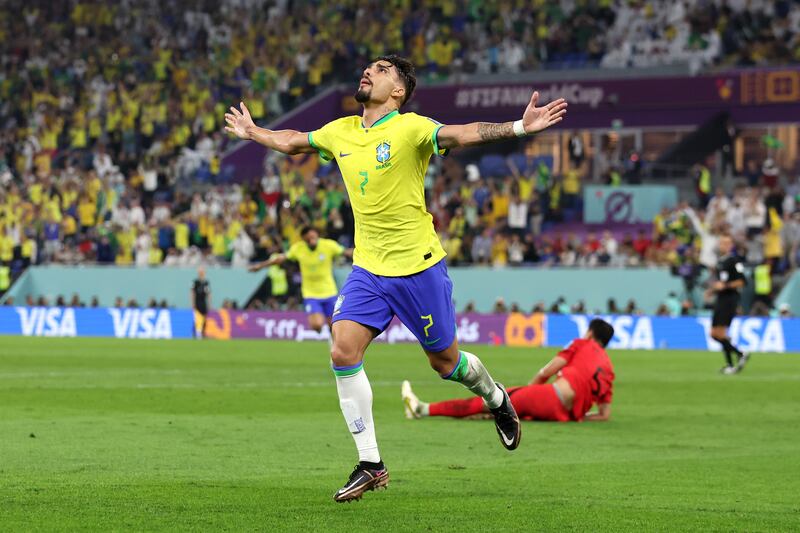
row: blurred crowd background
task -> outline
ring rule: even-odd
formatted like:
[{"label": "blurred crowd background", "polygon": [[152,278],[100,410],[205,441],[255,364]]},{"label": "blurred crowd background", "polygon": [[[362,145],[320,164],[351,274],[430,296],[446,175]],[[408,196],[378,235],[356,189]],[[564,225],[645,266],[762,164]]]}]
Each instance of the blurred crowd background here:
[{"label": "blurred crowd background", "polygon": [[[656,1],[477,1],[473,0],[300,2],[252,0],[200,1],[45,2],[9,0],[0,15],[0,262],[12,278],[31,264],[59,263],[152,266],[246,265],[280,252],[299,238],[299,228],[309,223],[346,246],[352,245],[353,217],[337,169],[272,155],[265,162],[263,175],[245,184],[234,183],[219,162],[231,141],[220,132],[226,105],[244,99],[258,123],[278,117],[332,83],[353,81],[371,57],[402,49],[417,66],[420,79],[430,82],[483,74],[511,74],[543,68],[644,68],[688,61],[693,71],[724,66],[779,65],[800,61],[800,2],[777,0],[678,2]],[[551,161],[531,158],[525,150],[505,157],[509,173],[500,177],[484,176],[480,167],[451,158],[433,164],[425,183],[430,209],[452,265],[600,267],[668,266],[686,282],[689,294],[716,260],[714,246],[719,233],[731,232],[750,266],[768,265],[773,280],[797,267],[800,242],[800,183],[797,168],[778,168],[771,159],[753,160],[722,188],[704,179],[708,168],[696,168],[697,196],[637,228],[588,228],[579,224],[587,172],[579,159],[567,174],[555,174]],[[283,294],[266,294],[259,305],[293,305],[299,275],[289,266],[269,273]],[[703,303],[676,296],[678,312]],[[605,178],[611,185],[624,182],[611,171]]]}]

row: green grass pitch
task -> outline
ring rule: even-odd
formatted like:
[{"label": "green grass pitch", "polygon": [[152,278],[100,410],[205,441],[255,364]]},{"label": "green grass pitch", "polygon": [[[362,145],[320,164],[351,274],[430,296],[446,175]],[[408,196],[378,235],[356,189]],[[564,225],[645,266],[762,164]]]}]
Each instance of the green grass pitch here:
[{"label": "green grass pitch", "polygon": [[[335,504],[330,496],[347,478],[356,460],[354,447],[341,415],[325,344],[313,343],[0,338],[0,531],[56,530],[405,531],[768,531],[800,529],[800,356],[755,355],[745,373],[730,378],[718,374],[722,356],[703,352],[613,352],[617,376],[612,422],[604,424],[525,423],[521,447],[511,454],[501,447],[491,422],[442,419],[405,421],[399,396],[400,381],[408,377],[423,400],[468,396],[461,387],[434,376],[419,348],[411,345],[376,345],[368,351],[366,367],[374,389],[378,439],[392,479],[388,491],[367,493],[358,503]],[[554,350],[473,346],[497,379],[509,385],[525,383]]]}]

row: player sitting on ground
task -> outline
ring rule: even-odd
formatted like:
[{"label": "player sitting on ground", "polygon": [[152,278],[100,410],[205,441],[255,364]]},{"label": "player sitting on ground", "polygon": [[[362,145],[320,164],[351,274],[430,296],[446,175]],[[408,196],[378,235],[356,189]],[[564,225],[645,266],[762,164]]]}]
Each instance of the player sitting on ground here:
[{"label": "player sitting on ground", "polygon": [[[595,319],[590,322],[588,331],[582,339],[576,339],[540,370],[529,385],[507,389],[511,402],[520,418],[531,420],[556,421],[562,422],[587,420],[596,421],[606,421],[610,418],[614,373],[612,364],[604,348],[613,337],[613,326],[600,319]],[[490,413],[480,397],[429,403],[421,402],[413,392],[409,381],[403,381],[402,394],[407,418],[420,418],[426,416],[447,416],[460,418]],[[596,413],[588,414],[589,409],[595,404],[599,407]],[[552,383],[547,383],[550,377],[558,375]]]},{"label": "player sitting on ground", "polygon": [[287,260],[296,261],[300,267],[302,280],[301,287],[305,311],[308,316],[309,327],[318,332],[322,331],[325,324],[330,326],[338,291],[333,275],[333,260],[340,255],[352,256],[353,249],[346,249],[334,240],[320,237],[317,230],[307,226],[301,230],[301,240],[293,244],[285,254],[281,254],[262,262],[254,264],[249,267],[249,272],[255,272],[263,268],[282,263]]}]

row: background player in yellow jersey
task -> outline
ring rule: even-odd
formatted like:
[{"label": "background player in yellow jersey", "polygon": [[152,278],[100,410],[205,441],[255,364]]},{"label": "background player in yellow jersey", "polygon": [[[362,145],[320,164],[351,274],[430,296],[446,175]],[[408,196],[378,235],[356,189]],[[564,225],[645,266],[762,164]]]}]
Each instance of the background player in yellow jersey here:
[{"label": "background player in yellow jersey", "polygon": [[317,230],[308,226],[301,229],[301,240],[293,244],[285,254],[280,254],[265,261],[251,265],[248,269],[252,272],[289,260],[299,263],[302,278],[301,287],[305,311],[307,313],[309,326],[319,333],[326,323],[330,325],[338,292],[333,273],[333,260],[340,255],[352,256],[352,249],[346,249],[334,240],[320,237]]},{"label": "background player in yellow jersey", "polygon": [[379,454],[372,414],[372,390],[363,367],[363,356],[370,343],[396,315],[417,337],[432,367],[443,378],[459,382],[484,400],[492,413],[502,444],[511,451],[519,445],[522,426],[503,386],[495,383],[476,355],[458,349],[451,283],[443,260],[445,253],[434,230],[432,217],[426,210],[423,181],[430,157],[455,147],[474,145],[536,133],[561,121],[568,105],[562,98],[538,108],[538,95],[535,91],[521,119],[514,122],[444,125],[413,113],[399,114],[399,109],[410,99],[416,85],[412,64],[395,55],[379,57],[365,68],[355,98],[363,107],[363,115],[340,118],[310,133],[287,130],[273,131],[255,126],[244,103],[225,114],[228,132],[290,155],[318,150],[323,157],[337,160],[352,204],[355,221],[354,267],[337,300],[333,316],[331,357],[343,416],[358,448],[359,462],[346,484],[333,495],[338,502],[360,499],[364,492],[388,485],[388,472]]}]

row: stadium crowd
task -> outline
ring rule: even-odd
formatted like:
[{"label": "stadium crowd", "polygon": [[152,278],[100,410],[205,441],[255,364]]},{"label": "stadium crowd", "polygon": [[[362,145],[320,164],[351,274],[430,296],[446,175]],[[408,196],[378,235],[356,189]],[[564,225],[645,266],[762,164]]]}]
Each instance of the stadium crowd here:
[{"label": "stadium crowd", "polygon": [[[165,176],[142,165],[123,180],[102,147],[91,153],[92,165],[88,171],[71,166],[45,175],[28,174],[21,186],[12,180],[0,194],[0,261],[19,264],[96,262],[100,264],[188,266],[225,263],[241,266],[266,258],[299,239],[299,228],[309,224],[346,246],[352,246],[353,221],[343,184],[335,169],[322,169],[305,176],[291,158],[272,158],[262,179],[257,183],[209,186],[190,195]],[[769,162],[753,187],[742,182],[730,197],[720,188],[703,209],[692,209],[687,203],[661,213],[653,221],[654,231],[563,233],[559,224],[568,212],[580,214],[582,176],[576,169],[557,177],[542,165],[525,174],[518,171],[504,178],[482,178],[476,166],[449,157],[436,169],[427,185],[429,207],[451,264],[477,264],[497,267],[527,265],[558,266],[675,266],[680,272],[695,262],[704,267],[713,267],[715,236],[728,230],[739,240],[742,252],[753,265],[768,260],[776,272],[796,267],[800,233],[797,195],[800,191],[797,179],[787,181],[782,189]]]},{"label": "stadium crowd", "polygon": [[[271,158],[261,181],[243,185],[216,185],[188,196],[166,178],[141,167],[127,180],[115,176],[114,164],[101,149],[94,152],[90,170],[71,167],[42,176],[29,174],[22,187],[11,181],[0,195],[0,262],[18,271],[29,264],[48,263],[74,264],[88,262],[145,267],[232,264],[239,267],[267,258],[299,239],[299,228],[309,224],[346,246],[352,246],[353,219],[341,180],[334,167],[321,167],[306,178],[291,158]],[[516,172],[504,178],[481,178],[478,168],[448,157],[438,166],[427,184],[430,211],[452,265],[597,267],[668,266],[684,280],[686,290],[680,305],[691,309],[704,304],[693,296],[705,274],[716,262],[715,243],[720,232],[731,232],[750,266],[769,265],[770,280],[797,267],[800,256],[800,181],[779,179],[776,168],[768,161],[753,176],[745,176],[729,196],[720,187],[713,196],[699,199],[697,208],[683,203],[654,217],[652,231],[641,229],[634,234],[604,231],[564,232],[559,223],[567,209],[580,210],[581,175],[573,170],[566,176],[552,176],[548,168],[540,166],[527,173]],[[272,308],[298,302],[299,273],[289,265],[270,267],[268,292],[261,291],[257,305]]]},{"label": "stadium crowd", "polygon": [[188,178],[198,171],[212,175],[220,172],[221,122],[226,103],[247,99],[253,117],[260,122],[280,115],[331,82],[356,79],[361,68],[371,58],[388,51],[404,50],[418,67],[421,76],[443,77],[461,73],[519,72],[554,64],[597,64],[626,67],[690,60],[700,64],[780,64],[800,59],[800,4],[788,1],[724,2],[717,0],[696,4],[663,1],[639,2],[507,1],[441,0],[429,2],[397,1],[292,2],[259,0],[110,2],[73,0],[61,2],[9,0],[0,14],[0,173],[20,178],[28,172],[48,173],[50,166],[87,165],[88,153],[102,145],[126,179],[141,163]]}]

